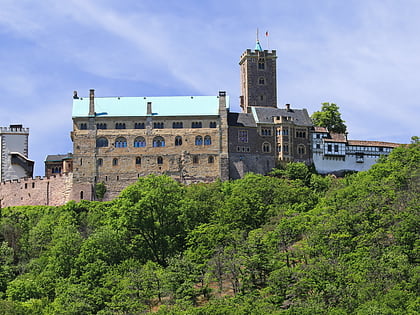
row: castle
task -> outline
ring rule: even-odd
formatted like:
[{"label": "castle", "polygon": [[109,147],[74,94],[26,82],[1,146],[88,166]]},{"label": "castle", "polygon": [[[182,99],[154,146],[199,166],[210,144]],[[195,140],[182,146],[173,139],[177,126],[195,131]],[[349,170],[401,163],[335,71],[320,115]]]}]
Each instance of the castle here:
[{"label": "castle", "polygon": [[[110,200],[116,197],[124,188],[133,183],[140,177],[150,174],[166,174],[183,183],[211,182],[217,179],[225,180],[242,178],[248,172],[266,174],[280,162],[297,161],[319,165],[321,172],[340,169],[340,165],[332,165],[324,162],[336,159],[346,160],[346,156],[351,153],[360,154],[355,148],[343,154],[347,144],[354,148],[347,140],[327,143],[331,139],[336,139],[327,131],[314,128],[307,109],[294,109],[287,103],[284,108],[277,108],[276,51],[263,50],[258,41],[255,50],[248,49],[239,57],[241,90],[240,103],[242,113],[230,112],[229,98],[223,90],[215,96],[157,97],[97,97],[93,88],[87,97],[79,97],[78,92],[74,91],[72,116],[73,126],[71,137],[73,144],[73,153],[68,155],[51,155],[45,160],[46,178],[38,180],[42,188],[37,194],[36,202],[30,203],[25,190],[33,184],[23,181],[13,191],[24,192],[11,197],[4,193],[9,190],[3,182],[0,187],[0,207],[22,204],[41,204],[56,205],[71,200],[95,200],[99,197],[96,191],[99,183],[107,188],[103,200]],[[396,145],[370,142],[370,147],[378,147],[377,152],[386,153]],[[347,158],[346,170],[353,167]],[[12,183],[18,185],[19,181]]]}]

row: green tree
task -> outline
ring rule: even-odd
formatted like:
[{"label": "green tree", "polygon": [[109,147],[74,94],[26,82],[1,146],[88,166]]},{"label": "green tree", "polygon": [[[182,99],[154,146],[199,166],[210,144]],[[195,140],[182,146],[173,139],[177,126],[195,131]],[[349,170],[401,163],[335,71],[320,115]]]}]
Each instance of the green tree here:
[{"label": "green tree", "polygon": [[324,127],[328,129],[328,131],[336,133],[346,133],[347,129],[346,125],[344,120],[342,120],[341,115],[339,111],[339,106],[333,103],[324,102],[322,105],[321,111],[317,111],[313,113],[311,117],[314,124],[316,126]]},{"label": "green tree", "polygon": [[185,242],[185,233],[180,219],[181,211],[180,203],[182,196],[183,189],[181,185],[168,176],[156,176],[152,175],[140,179],[134,184],[125,189],[115,203],[112,210],[116,220],[117,228],[128,231],[128,236],[131,241],[131,247],[136,257],[145,261],[150,260],[154,261],[164,266],[167,264],[167,259],[182,249]]}]

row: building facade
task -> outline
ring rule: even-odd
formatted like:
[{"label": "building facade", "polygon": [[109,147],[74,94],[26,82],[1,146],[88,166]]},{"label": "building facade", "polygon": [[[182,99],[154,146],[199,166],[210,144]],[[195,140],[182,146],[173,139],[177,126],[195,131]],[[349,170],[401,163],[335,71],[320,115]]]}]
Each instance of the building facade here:
[{"label": "building facade", "polygon": [[387,142],[375,141],[348,140],[345,134],[330,133],[326,128],[320,127],[314,127],[314,131],[312,135],[312,153],[314,166],[318,173],[323,174],[332,174],[342,175],[350,171],[364,171],[370,169],[372,165],[376,163],[381,156],[388,155],[396,147],[401,144]]},{"label": "building facade", "polygon": [[184,183],[203,182],[210,182],[218,178],[224,180],[228,179],[228,152],[227,127],[228,98],[225,92],[219,92],[219,96],[157,97],[130,97],[96,98],[92,89],[89,98],[80,98],[75,95],[73,101],[73,129],[71,136],[73,143],[73,199],[95,199],[95,187],[97,183],[104,183],[107,189],[106,198],[111,199],[117,196],[124,188],[133,183],[140,177],[150,174],[166,174]]},{"label": "building facade", "polygon": [[33,175],[34,161],[28,159],[28,145],[29,129],[25,128],[21,125],[11,125],[8,127],[0,127],[0,182],[3,181],[14,180],[27,177],[32,177]]}]

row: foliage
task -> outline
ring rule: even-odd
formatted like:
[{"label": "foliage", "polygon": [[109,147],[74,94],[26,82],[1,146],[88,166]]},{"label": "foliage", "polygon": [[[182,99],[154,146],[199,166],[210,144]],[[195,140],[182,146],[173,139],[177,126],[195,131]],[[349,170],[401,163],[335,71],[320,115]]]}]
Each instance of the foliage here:
[{"label": "foliage", "polygon": [[302,163],[290,163],[268,176],[249,174],[241,180],[184,186],[165,176],[147,176],[123,191],[118,199],[110,202],[72,202],[60,207],[17,207],[0,209],[0,314],[141,314],[147,312],[164,314],[418,314],[420,285],[420,241],[418,225],[420,217],[420,143],[414,139],[412,144],[395,148],[389,157],[380,161],[368,171],[350,175],[340,179],[315,174]]},{"label": "foliage", "polygon": [[314,125],[327,128],[329,132],[340,133],[346,133],[347,129],[346,125],[344,120],[342,120],[341,115],[339,111],[339,106],[333,103],[324,102],[322,105],[321,111],[317,111],[312,114],[311,118]]}]

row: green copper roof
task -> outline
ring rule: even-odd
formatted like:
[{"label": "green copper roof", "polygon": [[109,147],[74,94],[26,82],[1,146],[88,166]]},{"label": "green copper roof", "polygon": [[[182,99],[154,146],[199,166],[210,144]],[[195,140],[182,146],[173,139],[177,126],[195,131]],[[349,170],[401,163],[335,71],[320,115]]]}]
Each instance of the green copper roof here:
[{"label": "green copper roof", "polygon": [[263,51],[263,50],[260,44],[259,40],[257,40],[255,50],[258,51]]},{"label": "green copper roof", "polygon": [[[211,115],[218,115],[219,111],[219,96],[176,96],[174,97],[95,97],[95,111],[97,116],[101,116],[108,117],[112,116],[116,117],[127,116],[147,116],[147,103],[152,102],[152,115],[165,116],[188,116]],[[84,98],[73,99],[73,106],[72,117],[88,117],[89,109],[89,97]],[[226,106],[229,107],[229,97],[226,95]]]}]

